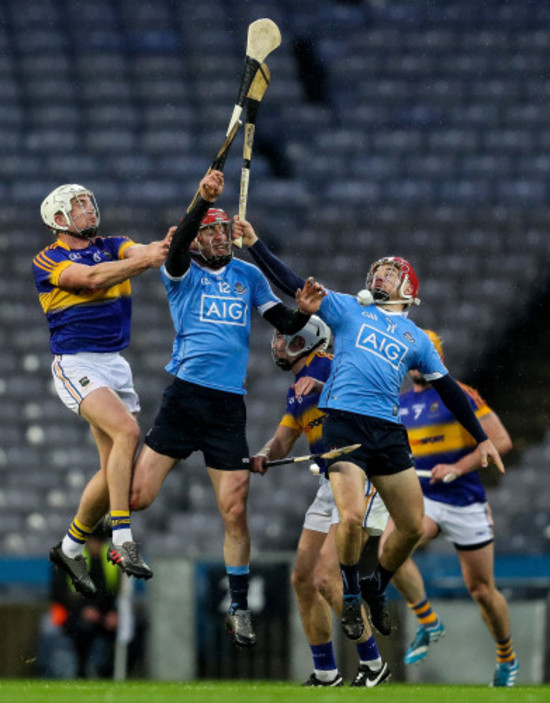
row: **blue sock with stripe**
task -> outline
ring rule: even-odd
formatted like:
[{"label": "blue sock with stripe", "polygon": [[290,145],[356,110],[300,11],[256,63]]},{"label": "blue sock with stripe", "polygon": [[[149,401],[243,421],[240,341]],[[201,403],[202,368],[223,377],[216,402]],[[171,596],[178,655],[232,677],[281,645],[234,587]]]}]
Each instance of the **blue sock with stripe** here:
[{"label": "blue sock with stripe", "polygon": [[226,571],[228,576],[231,601],[230,612],[233,613],[237,610],[248,610],[248,604],[249,570],[249,565],[241,566],[226,566]]},{"label": "blue sock with stripe", "polygon": [[379,671],[382,664],[382,660],[374,636],[371,636],[367,641],[357,644],[356,647],[359,658],[361,664],[367,664],[372,671]]},{"label": "blue sock with stripe", "polygon": [[352,565],[346,565],[340,564],[340,568],[342,576],[343,584],[344,600],[360,600],[359,567],[359,563]]},{"label": "blue sock with stripe", "polygon": [[313,659],[314,672],[317,679],[325,682],[329,682],[334,680],[338,673],[333,647],[332,640],[326,643],[319,645],[310,645]]}]

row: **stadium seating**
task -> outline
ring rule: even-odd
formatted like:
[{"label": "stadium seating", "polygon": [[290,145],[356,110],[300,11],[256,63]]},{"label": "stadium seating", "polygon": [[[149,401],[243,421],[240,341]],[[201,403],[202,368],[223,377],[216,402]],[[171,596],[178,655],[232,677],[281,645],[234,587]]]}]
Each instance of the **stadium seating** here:
[{"label": "stadium seating", "polygon": [[[31,257],[50,240],[37,214],[40,200],[60,182],[82,182],[96,190],[105,234],[127,233],[139,242],[161,236],[183,213],[224,134],[241,72],[247,22],[269,15],[282,27],[283,45],[268,59],[273,80],[258,116],[258,146],[251,175],[249,215],[260,231],[302,275],[316,274],[326,285],[351,292],[362,288],[369,263],[383,254],[400,254],[412,260],[420,277],[423,306],[411,313],[417,323],[436,328],[445,338],[448,366],[461,378],[502,338],[502,317],[510,324],[529,312],[529,296],[518,296],[518,286],[527,291],[544,275],[550,249],[550,211],[547,203],[549,84],[544,75],[550,58],[548,3],[462,0],[348,4],[334,0],[213,1],[198,2],[96,0],[92,3],[4,0],[0,8],[0,144],[0,270],[1,274],[0,324],[0,470],[4,478],[0,506],[10,507],[0,525],[0,553],[42,553],[59,538],[74,511],[82,484],[98,462],[84,424],[64,410],[52,392],[46,327],[36,300],[30,269]],[[200,457],[181,466],[169,494],[136,520],[138,536],[157,553],[220,552],[221,529]],[[150,426],[169,375],[162,369],[170,356],[172,331],[162,286],[153,272],[135,281],[135,316],[129,355],[142,401],[142,428]],[[525,452],[522,466],[490,491],[504,550],[545,549],[548,495],[539,476],[548,461],[550,438]],[[316,482],[303,466],[253,477],[250,510],[255,549],[293,547]],[[281,415],[289,377],[275,369],[269,355],[270,326],[255,319],[248,381],[249,439],[252,452],[269,437]],[[293,49],[306,39],[327,78],[322,102],[311,102]],[[238,139],[226,167],[227,185],[222,204],[232,213],[237,207],[241,143]],[[530,519],[531,499],[538,501],[534,519]]]}]

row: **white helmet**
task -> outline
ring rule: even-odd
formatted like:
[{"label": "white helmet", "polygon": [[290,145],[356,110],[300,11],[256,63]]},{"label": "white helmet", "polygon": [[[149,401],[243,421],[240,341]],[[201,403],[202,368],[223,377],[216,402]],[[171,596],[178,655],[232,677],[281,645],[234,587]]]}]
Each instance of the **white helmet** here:
[{"label": "white helmet", "polygon": [[329,346],[331,339],[331,330],[325,322],[313,314],[304,327],[296,333],[289,335],[282,335],[285,340],[284,351],[288,359],[280,359],[277,355],[277,331],[274,332],[271,347],[273,359],[276,365],[283,370],[290,370],[293,364],[300,359],[317,349],[324,352]]},{"label": "white helmet", "polygon": [[[70,227],[70,223],[75,223],[70,214],[74,206],[73,200],[82,196],[87,196],[90,200],[95,210],[96,218],[96,225],[82,230],[77,229],[78,233],[74,235],[86,239],[95,235],[100,221],[100,215],[98,206],[93,192],[83,186],[76,184],[65,184],[55,189],[43,200],[40,210],[42,219],[45,225],[54,231],[68,231]],[[67,221],[67,225],[61,225],[56,222],[55,217],[59,213],[63,214]]]}]

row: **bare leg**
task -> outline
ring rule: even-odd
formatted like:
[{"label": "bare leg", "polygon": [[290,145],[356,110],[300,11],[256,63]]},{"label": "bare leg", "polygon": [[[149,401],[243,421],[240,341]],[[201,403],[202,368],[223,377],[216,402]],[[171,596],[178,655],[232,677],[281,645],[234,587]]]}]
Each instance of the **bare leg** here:
[{"label": "bare leg", "polygon": [[215,492],[218,508],[224,524],[225,534],[223,553],[226,565],[239,566],[248,564],[250,559],[250,540],[248,528],[246,510],[250,476],[249,470],[224,471],[208,468],[208,472]]},{"label": "bare leg", "polygon": [[[310,645],[319,645],[329,642],[332,638],[332,617],[329,604],[316,587],[314,581],[314,573],[323,544],[328,536],[324,533],[303,528],[297,550],[297,554],[292,575],[292,583],[296,596],[304,631]],[[340,599],[341,597],[341,579],[336,558],[336,580],[340,585]]]},{"label": "bare leg", "polygon": [[117,395],[110,388],[99,388],[84,399],[80,408],[80,415],[87,420],[93,429],[94,437],[99,444],[98,449],[100,456],[106,463],[101,467],[105,472],[111,510],[129,510],[129,496],[133,465],[136,451],[140,437],[140,430],[137,421]]},{"label": "bare leg", "polygon": [[401,566],[410,555],[421,538],[423,533],[423,520],[424,514],[423,497],[418,479],[413,468],[399,473],[386,476],[372,476],[372,482],[379,492],[394,522],[394,529],[388,536],[383,546],[379,561],[382,567],[394,573]]},{"label": "bare leg", "polygon": [[[315,586],[334,611],[338,618],[342,617],[343,588],[336,547],[336,537],[337,525],[332,525],[322,547],[313,577]],[[356,641],[359,644],[369,639],[373,634],[364,607],[362,613],[364,628],[364,634]],[[368,533],[363,529],[362,538],[362,546],[366,544]]]},{"label": "bare leg", "polygon": [[350,462],[341,461],[331,466],[329,476],[335,500],[340,516],[340,521],[336,534],[336,545],[339,562],[345,565],[353,565],[359,563],[362,547],[362,535],[363,529],[362,524],[365,511],[364,494],[365,475],[361,468]]},{"label": "bare leg", "polygon": [[[392,582],[409,605],[416,603],[426,597],[424,581],[421,573],[410,556],[395,573],[392,578]],[[438,528],[435,522],[426,515],[423,522],[423,535],[419,544],[424,544],[438,535]]]},{"label": "bare leg", "polygon": [[236,646],[247,648],[255,645],[256,638],[247,599],[249,578],[250,542],[246,511],[250,477],[250,472],[246,470],[226,471],[209,468],[208,472],[215,492],[218,508],[224,524],[225,534],[223,552],[228,577],[231,600],[230,609],[225,618],[226,626]]},{"label": "bare leg", "polygon": [[144,509],[148,507],[152,504],[159,492],[166,477],[179,460],[159,454],[146,445],[144,445],[138,457],[135,468],[132,482],[130,503],[131,509],[136,511]]},{"label": "bare leg", "polygon": [[510,635],[510,623],[508,605],[502,594],[497,590],[494,580],[494,545],[492,543],[477,550],[471,551],[457,550],[465,583],[472,597],[478,604],[483,621],[496,642],[507,640]]}]

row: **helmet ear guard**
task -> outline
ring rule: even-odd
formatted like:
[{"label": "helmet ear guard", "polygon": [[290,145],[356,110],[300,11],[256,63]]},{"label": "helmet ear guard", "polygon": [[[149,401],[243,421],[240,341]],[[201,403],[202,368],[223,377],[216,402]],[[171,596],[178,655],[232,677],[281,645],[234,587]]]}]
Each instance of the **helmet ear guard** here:
[{"label": "helmet ear guard", "polygon": [[[44,223],[47,227],[55,232],[59,231],[66,232],[70,231],[71,224],[75,224],[71,212],[74,207],[74,200],[83,197],[88,197],[94,208],[96,216],[96,225],[82,230],[77,229],[77,233],[69,232],[75,236],[87,239],[88,238],[95,235],[100,222],[100,214],[96,199],[92,191],[78,184],[65,184],[55,189],[42,201],[40,209],[41,217]],[[60,214],[64,216],[66,224],[61,224],[55,217]]]},{"label": "helmet ear guard", "polygon": [[277,331],[274,331],[271,348],[274,362],[277,366],[283,370],[290,370],[293,364],[300,359],[308,355],[315,350],[326,351],[330,343],[332,334],[330,329],[323,320],[313,314],[303,328],[297,332],[291,335],[282,335],[285,341],[284,351],[287,357],[286,359],[280,359],[277,355]]},{"label": "helmet ear guard", "polygon": [[[372,292],[374,299],[374,304],[385,305],[393,305],[399,304],[407,306],[414,305],[420,305],[421,301],[418,297],[419,287],[419,283],[418,278],[413,268],[408,261],[400,257],[383,257],[372,264],[369,271],[366,281],[366,289]],[[397,290],[399,298],[390,300],[388,292],[373,289],[374,276],[378,268],[384,265],[394,267],[398,272],[400,281]]]}]

